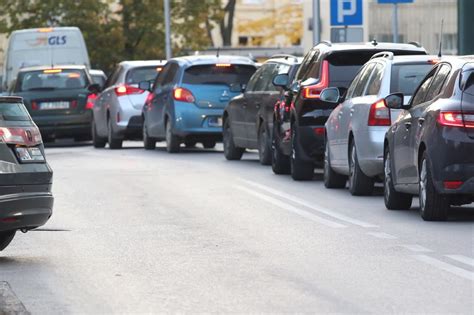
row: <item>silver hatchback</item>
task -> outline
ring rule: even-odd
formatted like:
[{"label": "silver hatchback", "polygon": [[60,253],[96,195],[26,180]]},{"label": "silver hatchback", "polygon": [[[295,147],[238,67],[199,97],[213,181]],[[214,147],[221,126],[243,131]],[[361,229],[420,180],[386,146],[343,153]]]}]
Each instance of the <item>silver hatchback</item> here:
[{"label": "silver hatchback", "polygon": [[111,149],[118,149],[122,147],[123,140],[132,139],[141,139],[143,122],[142,115],[142,109],[149,92],[138,88],[138,84],[143,81],[154,81],[166,62],[167,61],[153,60],[151,61],[122,61],[116,68],[105,84],[104,90],[98,95],[93,108],[93,116],[92,131],[93,143],[96,148],[104,147],[108,142]]},{"label": "silver hatchback", "polygon": [[332,102],[341,102],[331,114],[326,124],[326,142],[324,176],[324,180],[326,188],[344,188],[349,178],[349,189],[352,195],[368,195],[372,193],[375,181],[383,177],[383,145],[385,133],[401,112],[387,108],[384,98],[391,93],[400,92],[407,96],[404,101],[408,102],[418,85],[437,60],[435,56],[395,56],[390,52],[383,52],[374,55],[370,61],[363,66],[345,93],[345,97],[341,98],[342,90],[337,88],[328,88],[321,93],[321,100]]}]

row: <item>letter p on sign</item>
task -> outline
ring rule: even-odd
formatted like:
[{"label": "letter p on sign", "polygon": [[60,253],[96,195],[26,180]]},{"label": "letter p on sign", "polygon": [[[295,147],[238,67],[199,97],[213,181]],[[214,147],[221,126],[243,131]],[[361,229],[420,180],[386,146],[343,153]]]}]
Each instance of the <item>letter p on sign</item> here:
[{"label": "letter p on sign", "polygon": [[362,0],[331,0],[331,25],[335,26],[363,25],[363,9]]}]

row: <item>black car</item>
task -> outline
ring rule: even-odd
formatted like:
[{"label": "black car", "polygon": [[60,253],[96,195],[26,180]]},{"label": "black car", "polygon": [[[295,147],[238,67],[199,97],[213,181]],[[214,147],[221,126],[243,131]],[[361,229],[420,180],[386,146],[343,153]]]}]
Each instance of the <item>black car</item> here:
[{"label": "black car", "polygon": [[279,74],[286,74],[290,76],[294,76],[301,62],[301,58],[285,55],[280,55],[273,57],[264,63],[255,73],[249,81],[244,93],[232,99],[226,107],[223,116],[223,135],[224,151],[225,157],[229,160],[237,160],[241,158],[246,149],[258,149],[260,163],[264,165],[269,165],[272,160],[271,151],[272,139],[271,135],[273,126],[274,107],[278,105],[284,97],[284,90],[273,85],[273,78]]},{"label": "black car", "polygon": [[27,231],[45,224],[52,214],[53,202],[53,197],[51,192],[52,178],[53,173],[45,158],[43,143],[39,130],[31,118],[20,97],[0,97],[0,233],[0,250],[4,249],[12,240],[17,230]]},{"label": "black car", "polygon": [[43,66],[21,69],[10,93],[12,95],[23,97],[25,105],[38,126],[45,141],[49,141],[58,138],[73,138],[78,141],[91,140],[92,109],[94,105],[95,92],[99,90],[99,86],[93,83],[88,71],[84,66],[57,66],[53,67]]},{"label": "black car", "polygon": [[[341,87],[341,94],[345,91],[359,70],[376,52],[389,51],[397,55],[413,55],[426,54],[426,50],[416,44],[401,44],[381,43],[373,42],[365,44],[333,44],[329,42],[323,42],[317,45],[307,53],[288,91],[289,95],[285,105],[289,114],[276,122],[274,137],[274,155],[276,160],[280,160],[282,164],[277,170],[290,169],[292,178],[296,180],[307,180],[313,178],[315,166],[322,166],[324,162],[325,138],[325,130],[324,126],[330,114],[337,104],[320,101],[319,95],[321,91],[328,87]],[[282,75],[275,77],[276,83],[284,87],[288,86],[289,78]]]},{"label": "black car", "polygon": [[474,202],[474,57],[447,58],[434,67],[420,84],[408,105],[403,105],[403,93],[390,94],[385,100],[389,108],[404,110],[387,132],[384,147],[384,198],[387,209],[407,209],[411,207],[413,195],[419,195],[421,216],[425,220],[446,220],[450,205],[462,205]]}]

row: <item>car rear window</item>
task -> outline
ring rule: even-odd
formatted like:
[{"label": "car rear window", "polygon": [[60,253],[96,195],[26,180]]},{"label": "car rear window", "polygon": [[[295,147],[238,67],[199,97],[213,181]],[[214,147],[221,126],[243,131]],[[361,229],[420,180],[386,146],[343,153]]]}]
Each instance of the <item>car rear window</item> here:
[{"label": "car rear window", "polygon": [[0,120],[13,121],[25,121],[30,120],[30,117],[27,110],[23,104],[22,103],[10,102],[0,102]]},{"label": "car rear window", "polygon": [[16,87],[17,92],[33,91],[38,90],[59,90],[78,89],[85,88],[88,84],[88,80],[84,71],[80,69],[44,69],[46,70],[29,71],[20,73]]},{"label": "car rear window", "polygon": [[346,51],[342,53],[333,53],[327,57],[329,64],[329,85],[336,87],[348,87],[354,78],[357,74],[360,68],[372,57],[375,52],[371,51],[355,52],[348,52]]},{"label": "car rear window", "polygon": [[154,81],[159,73],[162,69],[164,67],[160,66],[152,66],[148,67],[142,67],[130,69],[127,73],[126,78],[126,84],[139,84],[140,82],[147,81]]},{"label": "car rear window", "polygon": [[104,86],[106,81],[105,77],[101,75],[96,75],[92,74],[91,77],[93,81],[95,84],[99,84],[100,86]]},{"label": "car rear window", "polygon": [[427,63],[421,64],[414,64],[400,64],[392,66],[391,81],[390,92],[392,93],[399,92],[405,95],[412,95],[417,87],[424,77],[425,77],[432,67],[433,66]]},{"label": "car rear window", "polygon": [[201,84],[206,84],[210,85],[215,84],[223,84],[227,85],[236,84],[246,84],[257,69],[254,66],[242,65],[220,64],[222,65],[211,64],[213,65],[202,65],[189,67],[184,73],[183,82],[185,84],[192,84],[196,85]]}]

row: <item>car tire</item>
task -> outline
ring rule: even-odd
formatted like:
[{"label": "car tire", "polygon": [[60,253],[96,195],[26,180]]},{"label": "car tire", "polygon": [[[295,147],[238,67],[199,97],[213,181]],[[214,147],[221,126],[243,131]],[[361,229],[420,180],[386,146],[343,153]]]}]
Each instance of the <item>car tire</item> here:
[{"label": "car tire", "polygon": [[145,150],[154,150],[156,147],[156,140],[150,137],[149,137],[147,129],[145,122],[144,121],[142,129],[143,137],[143,141]]},{"label": "car tire", "polygon": [[265,122],[261,122],[258,132],[258,146],[259,160],[262,165],[271,165],[272,160],[271,149],[271,140],[268,128]]},{"label": "car tire", "polygon": [[16,233],[16,231],[7,231],[3,232],[0,232],[0,251],[4,250],[11,242],[13,239]]},{"label": "car tire", "polygon": [[334,171],[331,166],[330,150],[328,141],[326,140],[325,148],[324,161],[324,184],[326,188],[331,189],[338,189],[345,188],[347,180],[347,176],[345,176]]},{"label": "car tire", "polygon": [[388,210],[408,210],[411,208],[413,197],[411,194],[401,193],[395,190],[393,182],[393,175],[391,157],[389,149],[387,147],[384,157],[384,201],[385,205]]},{"label": "car tire", "polygon": [[104,148],[107,142],[108,141],[104,138],[101,138],[97,133],[96,124],[94,120],[91,125],[92,131],[91,130],[92,135],[92,139],[94,148]]},{"label": "car tire", "polygon": [[427,152],[424,152],[420,163],[419,188],[420,214],[424,221],[446,221],[448,210],[450,205],[447,196],[438,193],[434,187],[432,175],[428,163],[428,157]]},{"label": "car tire", "polygon": [[364,174],[360,167],[358,160],[357,152],[354,139],[350,144],[349,159],[349,189],[350,193],[354,196],[359,196],[370,195],[373,193],[374,185],[374,180],[370,177]]},{"label": "car tire", "polygon": [[194,148],[196,146],[197,142],[195,141],[189,140],[185,140],[185,142],[184,143],[186,148]]},{"label": "car tire", "polygon": [[278,128],[276,123],[274,123],[272,138],[272,146],[271,150],[272,154],[272,169],[274,173],[279,175],[284,174],[290,174],[291,171],[290,166],[290,158],[282,153],[279,145],[278,136],[277,132],[278,132],[277,128]]},{"label": "car tire", "polygon": [[290,165],[291,175],[292,179],[298,181],[311,180],[314,176],[314,164],[305,160],[301,159],[299,149],[297,143],[297,139],[296,126],[292,123],[291,129],[292,151],[290,158]]},{"label": "car tire", "polygon": [[168,153],[178,153],[180,150],[180,140],[177,136],[173,134],[172,129],[171,123],[167,119],[165,128],[166,132],[166,149]]},{"label": "car tire", "polygon": [[225,119],[223,129],[223,140],[224,154],[226,159],[229,160],[240,160],[245,150],[244,148],[237,147],[234,142],[231,128],[230,124],[229,119]]},{"label": "car tire", "polygon": [[216,141],[214,140],[206,140],[202,142],[203,147],[206,149],[210,149],[215,148],[216,144]]},{"label": "car tire", "polygon": [[110,118],[108,121],[108,138],[109,148],[112,149],[120,149],[122,148],[123,140],[116,137],[113,132],[112,120]]}]

